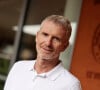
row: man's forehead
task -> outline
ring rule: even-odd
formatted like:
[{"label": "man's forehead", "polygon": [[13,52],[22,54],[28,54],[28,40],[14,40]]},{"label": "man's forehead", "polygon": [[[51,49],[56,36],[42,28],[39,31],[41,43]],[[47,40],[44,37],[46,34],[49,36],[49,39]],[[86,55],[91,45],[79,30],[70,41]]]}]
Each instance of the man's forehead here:
[{"label": "man's forehead", "polygon": [[45,29],[49,29],[53,28],[62,30],[63,28],[65,30],[63,26],[59,24],[52,21],[44,21],[41,25],[40,30]]}]

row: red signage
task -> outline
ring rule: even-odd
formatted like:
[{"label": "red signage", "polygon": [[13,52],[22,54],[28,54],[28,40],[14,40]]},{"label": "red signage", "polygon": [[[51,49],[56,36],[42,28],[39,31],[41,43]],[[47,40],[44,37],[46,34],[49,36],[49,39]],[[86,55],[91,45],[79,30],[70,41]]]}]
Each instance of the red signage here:
[{"label": "red signage", "polygon": [[82,86],[82,90],[100,90],[100,0],[83,0],[82,8],[80,17],[78,29],[76,38],[74,51],[73,53],[71,66],[70,70],[73,74],[77,76],[81,82]]}]

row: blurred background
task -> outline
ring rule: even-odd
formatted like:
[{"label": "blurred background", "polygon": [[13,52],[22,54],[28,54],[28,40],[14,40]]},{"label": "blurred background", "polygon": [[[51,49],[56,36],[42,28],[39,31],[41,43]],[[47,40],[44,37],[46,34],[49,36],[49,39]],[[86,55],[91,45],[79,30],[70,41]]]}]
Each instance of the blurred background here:
[{"label": "blurred background", "polygon": [[[99,11],[100,7],[100,0],[0,0],[0,90],[3,90],[3,87],[7,76],[9,71],[14,63],[17,61],[24,60],[33,60],[36,58],[37,52],[36,54],[35,42],[35,38],[36,34],[40,27],[41,22],[45,17],[49,15],[56,14],[62,15],[68,18],[71,22],[73,31],[70,40],[70,44],[68,48],[61,54],[60,58],[62,61],[64,65],[64,67],[70,71],[78,77],[82,83],[82,86],[83,90],[100,90],[100,55],[100,37],[99,39],[100,33],[100,15]],[[87,82],[91,82],[91,80],[96,82],[94,87],[91,86],[95,83],[90,84],[88,88],[86,81]],[[90,63],[92,62],[87,60],[91,60],[93,59],[92,64]],[[91,69],[88,68],[89,65]],[[89,53],[87,55],[86,51],[87,52]],[[95,77],[97,78],[95,80],[94,76]],[[88,62],[88,66],[86,63]],[[93,39],[88,39],[91,38]],[[97,67],[94,66],[96,65]]]}]

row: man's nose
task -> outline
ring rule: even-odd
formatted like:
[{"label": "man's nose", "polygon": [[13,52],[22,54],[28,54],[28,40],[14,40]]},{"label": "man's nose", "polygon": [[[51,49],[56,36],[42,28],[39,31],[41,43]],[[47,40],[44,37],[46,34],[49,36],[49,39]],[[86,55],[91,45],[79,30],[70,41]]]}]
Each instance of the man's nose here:
[{"label": "man's nose", "polygon": [[46,44],[47,46],[51,46],[52,44],[52,39],[53,38],[50,37],[46,38]]}]

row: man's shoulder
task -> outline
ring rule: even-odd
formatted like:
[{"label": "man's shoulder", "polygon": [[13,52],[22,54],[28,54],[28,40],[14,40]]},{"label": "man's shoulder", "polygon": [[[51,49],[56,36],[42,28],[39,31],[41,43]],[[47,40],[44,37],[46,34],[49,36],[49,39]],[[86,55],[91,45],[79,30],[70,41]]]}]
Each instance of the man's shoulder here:
[{"label": "man's shoulder", "polygon": [[14,64],[17,65],[24,65],[31,64],[35,63],[35,60],[20,60],[22,61],[18,61]]},{"label": "man's shoulder", "polygon": [[63,78],[64,76],[64,80],[66,81],[73,82],[71,83],[79,82],[79,79],[69,71],[66,69],[64,69],[64,71],[62,75]]},{"label": "man's shoulder", "polygon": [[14,64],[12,68],[14,69],[18,69],[19,70],[24,69],[24,70],[29,68],[33,67],[33,66],[35,62],[35,60],[24,60],[22,61],[18,61]]},{"label": "man's shoulder", "polygon": [[[63,69],[63,72],[60,77],[60,82],[64,82],[66,83],[62,83],[64,84],[62,85],[66,87],[66,85],[70,87],[70,88],[75,86],[80,87],[80,82],[78,78],[76,78],[78,77],[74,75],[69,71],[65,69]],[[80,88],[80,90],[81,90],[81,89]]]}]

